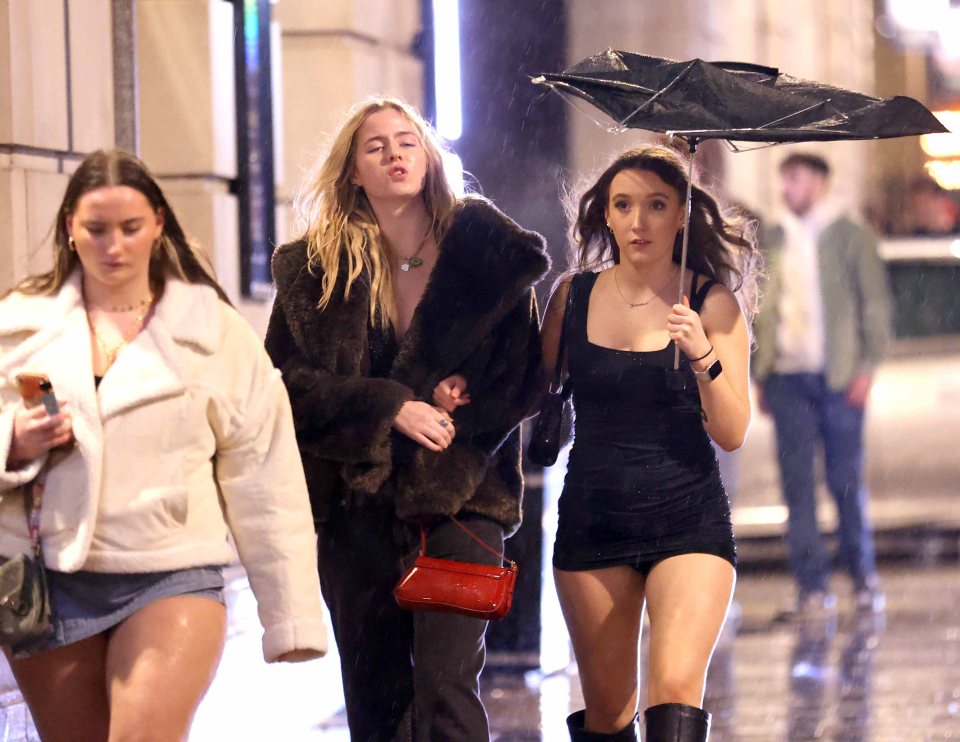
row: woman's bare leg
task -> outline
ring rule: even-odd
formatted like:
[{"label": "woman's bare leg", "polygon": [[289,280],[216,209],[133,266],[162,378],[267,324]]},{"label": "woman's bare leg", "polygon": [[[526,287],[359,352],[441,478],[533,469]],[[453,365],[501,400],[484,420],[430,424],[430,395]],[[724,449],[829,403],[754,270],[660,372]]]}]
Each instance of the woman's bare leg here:
[{"label": "woman's bare leg", "polygon": [[106,637],[102,634],[24,659],[8,659],[14,676],[33,717],[36,728],[44,742],[73,742],[78,739],[93,742],[107,742],[110,718],[107,695],[105,669],[107,645]]},{"label": "woman's bare leg", "polygon": [[211,683],[222,654],[226,632],[226,612],[223,605],[207,597],[183,595],[159,600],[146,606],[119,625],[110,636],[107,652],[106,671],[107,688],[111,711],[110,742],[141,740],[158,742],[186,740],[196,709]]},{"label": "woman's bare leg", "polygon": [[555,570],[555,580],[561,605],[576,656],[586,708],[584,728],[598,733],[614,733],[629,724],[635,714],[638,700],[638,650],[644,601],[644,577],[631,567],[618,566],[598,570],[576,571]]},{"label": "woman's bare leg", "polygon": [[646,580],[647,609],[650,619],[650,675],[647,700],[651,706],[664,703],[681,703],[697,707],[702,705],[706,673],[713,650],[723,625],[735,583],[735,571],[729,562],[719,557],[706,554],[686,554],[666,559],[654,566]]}]

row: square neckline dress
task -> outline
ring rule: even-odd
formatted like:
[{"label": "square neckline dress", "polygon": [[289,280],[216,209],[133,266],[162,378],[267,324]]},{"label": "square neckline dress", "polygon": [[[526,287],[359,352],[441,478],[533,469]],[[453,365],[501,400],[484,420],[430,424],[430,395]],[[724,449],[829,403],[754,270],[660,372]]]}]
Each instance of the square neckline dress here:
[{"label": "square neckline dress", "polygon": [[[674,342],[659,350],[647,352],[624,351],[597,345],[587,339],[587,319],[590,296],[599,273],[576,274],[570,284],[569,320],[566,324],[566,357],[575,415],[575,433],[559,507],[559,520],[552,565],[573,572],[627,564],[645,573],[659,560],[685,553],[710,553],[737,565],[729,501],[721,480],[717,458],[703,425],[699,392],[688,360],[681,355],[681,372],[688,376],[686,390],[678,392],[667,388],[667,378],[673,366]],[[699,312],[714,280],[710,279],[698,287],[699,274],[693,274],[690,307]]]}]

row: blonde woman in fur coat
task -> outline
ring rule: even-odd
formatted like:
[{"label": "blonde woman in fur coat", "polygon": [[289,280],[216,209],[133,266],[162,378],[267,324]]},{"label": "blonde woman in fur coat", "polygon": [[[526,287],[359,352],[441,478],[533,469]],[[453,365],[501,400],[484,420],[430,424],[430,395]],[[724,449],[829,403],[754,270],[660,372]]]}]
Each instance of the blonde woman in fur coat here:
[{"label": "blonde woman in fur coat", "polygon": [[321,582],[340,651],[349,725],[354,740],[487,740],[487,719],[478,694],[478,677],[484,661],[485,621],[451,614],[405,612],[398,608],[390,592],[419,550],[419,523],[428,524],[428,555],[489,564],[498,561],[445,516],[453,515],[497,551],[519,524],[521,490],[519,423],[538,398],[541,371],[537,311],[532,286],[549,268],[541,237],[520,228],[484,199],[456,200],[442,170],[439,145],[418,112],[396,99],[370,101],[354,111],[299,199],[306,230],[302,238],[279,249],[272,262],[278,293],[267,336],[267,348],[288,386],[318,530]]},{"label": "blonde woman in fur coat", "polygon": [[[135,156],[116,151],[90,154],[71,177],[56,219],[54,269],[27,279],[0,301],[0,487],[0,553],[7,558],[30,548],[21,489],[49,458],[40,530],[52,597],[52,629],[48,635],[4,648],[43,742],[120,739],[186,740],[192,717],[216,670],[225,642],[226,616],[222,567],[235,559],[227,536],[231,533],[257,599],[266,661],[296,661],[320,656],[326,649],[309,506],[286,390],[254,332],[232,307],[188,241],[155,180]],[[21,404],[14,379],[22,371],[49,375],[62,408],[57,415]]]}]

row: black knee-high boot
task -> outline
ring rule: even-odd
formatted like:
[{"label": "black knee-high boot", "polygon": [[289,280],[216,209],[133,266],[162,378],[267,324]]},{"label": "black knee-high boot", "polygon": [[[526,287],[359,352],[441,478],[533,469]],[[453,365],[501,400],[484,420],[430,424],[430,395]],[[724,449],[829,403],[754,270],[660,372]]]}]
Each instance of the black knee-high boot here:
[{"label": "black knee-high boot", "polygon": [[626,726],[618,732],[607,734],[584,730],[585,710],[580,710],[568,716],[566,721],[570,735],[571,742],[639,742],[639,714],[635,715],[634,719]]},{"label": "black knee-high boot", "polygon": [[678,703],[668,703],[648,707],[645,712],[646,732],[646,742],[706,742],[709,735],[711,715],[700,708]]}]

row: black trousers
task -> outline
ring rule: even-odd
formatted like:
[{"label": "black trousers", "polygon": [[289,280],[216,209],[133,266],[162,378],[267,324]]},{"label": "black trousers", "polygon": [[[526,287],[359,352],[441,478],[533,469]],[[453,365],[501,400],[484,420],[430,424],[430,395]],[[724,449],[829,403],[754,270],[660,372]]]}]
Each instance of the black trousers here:
[{"label": "black trousers", "polygon": [[[389,505],[368,505],[344,510],[337,507],[319,531],[319,568],[324,599],[329,607],[340,658],[349,727],[353,742],[481,742],[489,740],[488,720],[479,696],[479,676],[484,664],[486,621],[447,613],[401,611],[391,591],[419,552],[419,528],[398,520]],[[496,565],[498,559],[447,519],[428,529],[427,552],[429,556]],[[497,522],[477,516],[464,516],[457,519],[498,552],[503,548],[503,529]]]}]

